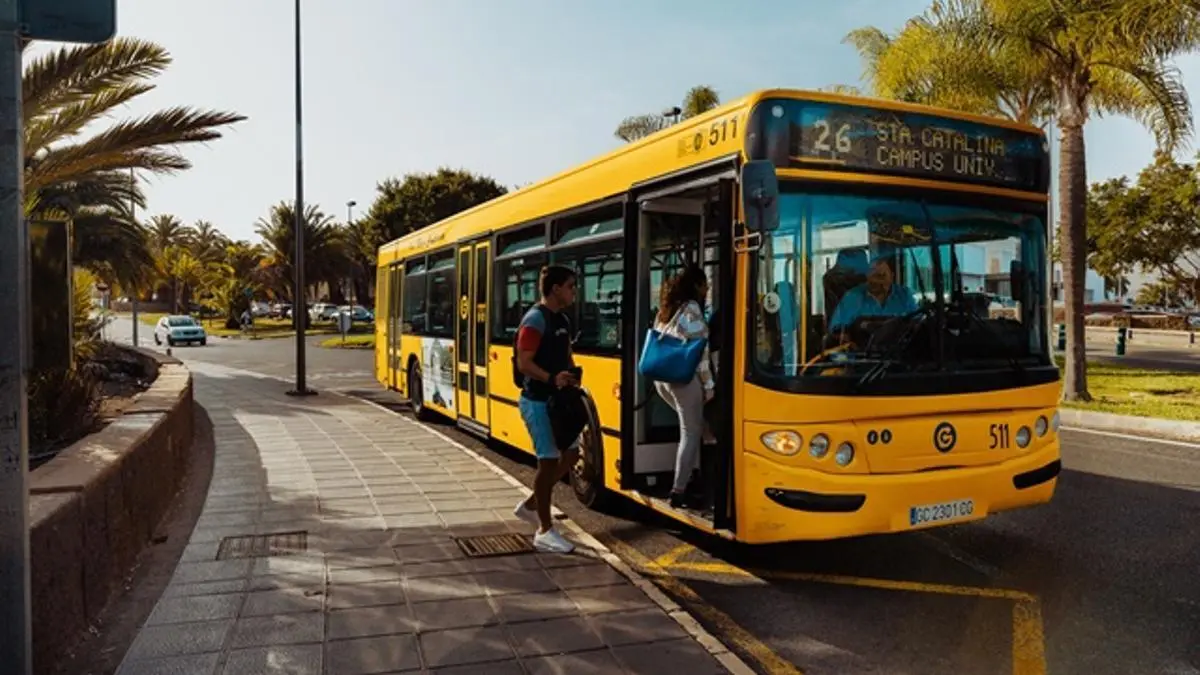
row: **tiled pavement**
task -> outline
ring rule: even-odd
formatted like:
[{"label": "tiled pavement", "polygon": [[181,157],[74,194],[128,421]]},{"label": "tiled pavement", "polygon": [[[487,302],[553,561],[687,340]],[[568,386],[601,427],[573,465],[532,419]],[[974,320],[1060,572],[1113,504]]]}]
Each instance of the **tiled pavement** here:
[{"label": "tiled pavement", "polygon": [[[170,584],[123,660],[119,675],[315,673],[346,674],[408,672],[505,674],[512,673],[724,673],[728,671],[641,590],[597,556],[526,554],[467,559],[451,536],[532,530],[510,514],[522,493],[495,470],[423,427],[365,403],[327,393],[306,400],[287,397],[280,382],[193,361],[196,395],[213,420],[217,448],[214,473],[204,509]],[[227,536],[307,531],[307,550],[287,556],[216,560],[221,540]]]}]

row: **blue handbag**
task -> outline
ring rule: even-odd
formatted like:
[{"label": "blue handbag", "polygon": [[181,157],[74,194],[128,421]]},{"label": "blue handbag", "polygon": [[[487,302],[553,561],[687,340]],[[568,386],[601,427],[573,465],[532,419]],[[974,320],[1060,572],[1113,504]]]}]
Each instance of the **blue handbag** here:
[{"label": "blue handbag", "polygon": [[681,339],[661,332],[652,327],[648,330],[638,365],[638,373],[653,380],[677,384],[685,384],[694,378],[708,340],[704,338]]}]

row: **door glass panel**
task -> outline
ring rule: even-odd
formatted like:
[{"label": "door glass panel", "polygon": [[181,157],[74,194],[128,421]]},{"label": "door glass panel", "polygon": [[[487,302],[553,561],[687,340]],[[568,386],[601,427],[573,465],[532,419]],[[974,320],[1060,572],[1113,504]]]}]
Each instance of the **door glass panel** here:
[{"label": "door glass panel", "polygon": [[[476,248],[476,271],[475,276],[476,290],[474,299],[475,329],[475,340],[474,349],[476,366],[487,367],[487,295],[490,246],[481,246]],[[476,392],[480,395],[485,395],[487,392]]]},{"label": "door glass panel", "polygon": [[459,253],[458,278],[458,298],[455,309],[458,324],[457,341],[457,362],[466,363],[469,358],[469,348],[468,344],[470,332],[470,314],[465,311],[469,306],[470,272],[469,257],[470,253],[469,249],[464,249]]}]

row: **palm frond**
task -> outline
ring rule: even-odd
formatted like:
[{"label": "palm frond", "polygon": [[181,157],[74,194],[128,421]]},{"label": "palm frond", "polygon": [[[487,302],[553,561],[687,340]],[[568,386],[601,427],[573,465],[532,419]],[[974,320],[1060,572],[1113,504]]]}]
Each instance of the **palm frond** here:
[{"label": "palm frond", "polygon": [[1179,53],[1196,49],[1200,44],[1200,0],[1137,0],[1118,3],[1114,9],[1101,15],[1098,30],[1101,34],[1106,33],[1125,44],[1140,50],[1152,59],[1169,58]]},{"label": "palm frond", "polygon": [[111,171],[96,171],[82,176],[75,180],[59,182],[39,188],[37,192],[38,210],[54,208],[70,213],[86,208],[106,208],[126,214],[129,210],[131,203],[136,206],[145,207],[145,199],[138,185],[130,179],[127,173]]},{"label": "palm frond", "polygon": [[217,128],[246,120],[244,115],[217,111],[199,111],[184,107],[175,107],[134,120],[120,122],[81,143],[50,150],[34,162],[26,176],[27,184],[37,185],[68,179],[80,172],[108,169],[135,168],[164,173],[190,168],[191,164],[182,155],[160,147],[211,141],[222,137]]},{"label": "palm frond", "polygon": [[29,120],[25,132],[23,151],[26,157],[33,157],[50,145],[63,139],[78,135],[83,128],[108,112],[153,89],[154,85],[139,83],[128,83],[111,87],[63,106],[57,110],[38,115]]},{"label": "palm frond", "polygon": [[38,57],[24,67],[22,82],[23,118],[27,126],[34,117],[108,89],[158,75],[170,65],[172,59],[166,49],[152,42],[122,36],[101,44],[66,46]]},{"label": "palm frond", "polygon": [[877,66],[890,46],[893,39],[878,27],[868,26],[851,31],[843,38],[842,42],[853,46],[858,52],[863,62],[864,67],[862,78],[868,88],[874,88],[877,75]]},{"label": "palm frond", "polygon": [[1140,122],[1153,132],[1160,150],[1173,151],[1186,141],[1194,128],[1189,97],[1178,69],[1171,65],[1112,60],[1098,63],[1093,67],[1093,104],[1098,110],[1126,115]]},{"label": "palm frond", "polygon": [[146,230],[123,214],[106,209],[88,209],[77,214],[72,218],[73,230],[73,253],[74,263],[92,270],[106,280],[115,281],[126,287],[137,288],[149,280],[154,267],[154,261],[148,244]]}]

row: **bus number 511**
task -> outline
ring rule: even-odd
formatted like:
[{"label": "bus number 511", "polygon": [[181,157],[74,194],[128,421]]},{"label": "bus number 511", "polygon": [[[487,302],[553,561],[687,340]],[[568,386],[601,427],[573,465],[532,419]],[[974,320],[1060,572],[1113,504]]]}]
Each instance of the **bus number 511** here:
[{"label": "bus number 511", "polygon": [[1010,444],[1009,424],[991,424],[989,430],[991,443],[988,449],[1007,449]]}]

